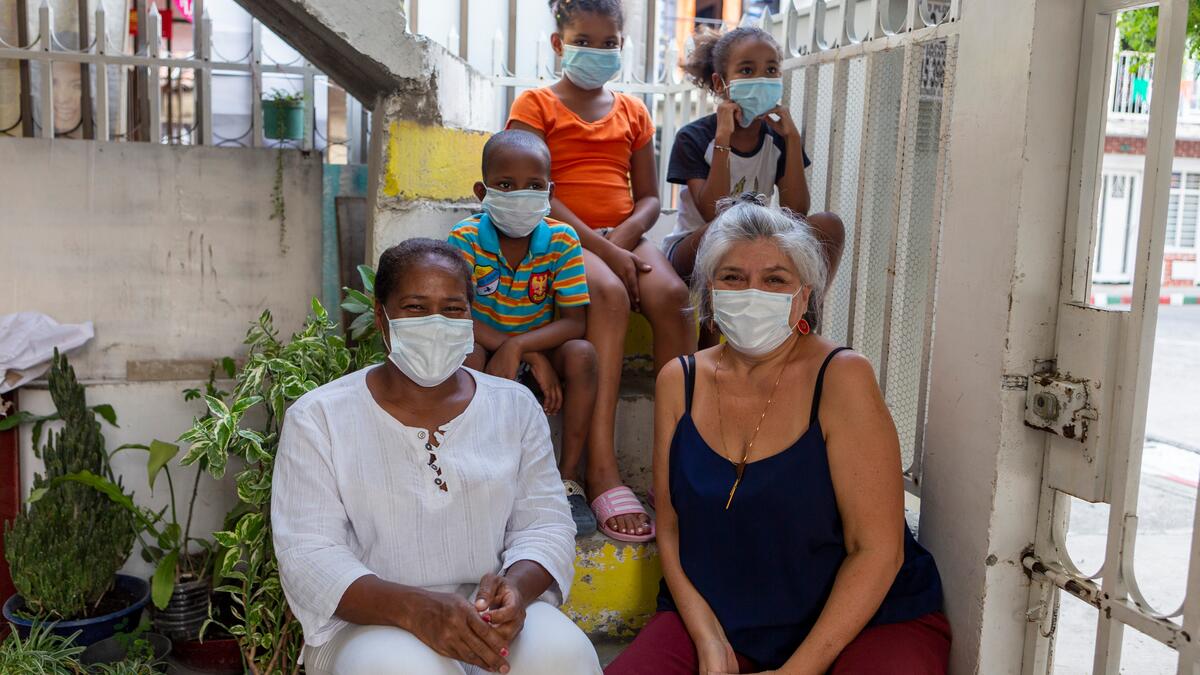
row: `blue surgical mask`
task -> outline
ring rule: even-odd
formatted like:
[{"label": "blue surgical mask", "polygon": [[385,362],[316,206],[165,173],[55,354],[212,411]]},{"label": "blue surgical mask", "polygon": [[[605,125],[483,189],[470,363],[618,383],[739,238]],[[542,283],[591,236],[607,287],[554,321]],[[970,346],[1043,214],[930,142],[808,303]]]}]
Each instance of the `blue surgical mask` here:
[{"label": "blue surgical mask", "polygon": [[782,78],[763,77],[759,78],[737,79],[727,83],[727,94],[730,100],[738,104],[742,110],[742,119],[740,123],[742,127],[749,127],[754,120],[774,108],[780,103],[783,93],[783,83]]},{"label": "blue surgical mask", "polygon": [[505,235],[512,238],[522,238],[530,235],[550,212],[549,190],[516,190],[507,192],[488,187],[482,203],[484,212],[488,214],[493,225]]},{"label": "blue surgical mask", "polygon": [[562,67],[563,74],[573,83],[583,89],[590,90],[599,88],[612,79],[621,69],[621,52],[620,48],[610,49],[601,49],[581,47],[572,45],[563,45]]}]

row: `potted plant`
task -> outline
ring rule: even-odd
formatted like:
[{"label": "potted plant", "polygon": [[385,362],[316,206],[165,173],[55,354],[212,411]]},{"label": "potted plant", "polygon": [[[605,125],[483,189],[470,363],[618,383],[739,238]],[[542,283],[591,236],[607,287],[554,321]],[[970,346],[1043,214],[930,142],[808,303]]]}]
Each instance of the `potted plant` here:
[{"label": "potted plant", "polygon": [[48,624],[36,623],[27,632],[25,637],[14,627],[0,645],[0,673],[43,673],[47,675],[76,675],[84,672],[79,657],[85,648],[74,644],[75,634],[64,637],[53,632]]},{"label": "potted plant", "polygon": [[[3,606],[3,615],[24,637],[38,621],[56,621],[51,630],[61,636],[79,632],[76,642],[84,646],[113,635],[116,630],[137,625],[150,594],[149,584],[135,577],[116,574],[133,549],[134,533],[131,514],[91,488],[60,479],[67,474],[86,472],[114,480],[95,412],[87,407],[85,394],[66,358],[55,352],[49,377],[49,390],[63,426],[60,432],[50,432],[45,446],[34,450],[45,462],[45,475],[35,474],[30,500],[22,511],[5,529],[5,553],[17,592]],[[112,483],[120,491],[119,482]]]},{"label": "potted plant", "polygon": [[299,140],[304,138],[304,104],[305,100],[302,94],[287,92],[276,88],[270,95],[262,99],[263,127],[265,137],[274,140]]},{"label": "potted plant", "polygon": [[165,671],[167,657],[171,651],[171,641],[165,636],[155,633],[144,632],[140,629],[128,634],[118,634],[87,647],[79,657],[82,664],[89,667],[90,672],[107,675],[149,675]]},{"label": "potted plant", "polygon": [[[83,471],[61,475],[55,481],[72,481],[95,489],[131,515],[135,535],[141,543],[143,560],[155,566],[150,585],[154,628],[169,640],[196,640],[209,617],[212,584],[211,563],[214,558],[214,547],[208,540],[191,536],[191,527],[201,479],[206,473],[206,462],[201,460],[194,481],[184,520],[181,524],[170,463],[179,454],[179,446],[155,439],[149,445],[127,444],[116,450],[139,449],[147,452],[147,477],[152,492],[160,474],[165,477],[169,492],[170,504],[158,512],[136,505],[120,486],[106,477]],[[189,401],[205,396],[219,399],[227,394],[215,386],[217,368],[214,364],[203,394],[199,389],[184,390],[184,398]],[[234,371],[234,362],[228,358],[221,362],[231,378]]]},{"label": "potted plant", "polygon": [[270,505],[272,471],[280,432],[287,406],[304,394],[347,373],[355,359],[336,325],[331,322],[325,309],[314,298],[311,315],[303,329],[289,340],[280,340],[269,311],[262,314],[245,339],[250,351],[244,366],[238,371],[233,392],[227,400],[211,396],[205,398],[211,415],[201,419],[179,439],[190,446],[182,464],[202,463],[215,478],[223,477],[230,455],[242,458],[246,466],[236,475],[241,508],[233,513],[225,530],[213,535],[223,550],[217,568],[224,581],[216,591],[231,598],[233,621],[224,627],[238,640],[249,673],[293,672],[303,643],[301,628],[289,609],[280,584],[277,561],[271,544]]}]

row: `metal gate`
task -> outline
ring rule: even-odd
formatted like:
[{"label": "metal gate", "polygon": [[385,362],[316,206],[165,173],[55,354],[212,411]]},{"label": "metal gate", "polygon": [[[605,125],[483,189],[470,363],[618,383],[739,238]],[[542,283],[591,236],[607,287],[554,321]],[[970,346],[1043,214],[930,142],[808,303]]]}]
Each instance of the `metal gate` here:
[{"label": "metal gate", "polygon": [[[1138,498],[1148,398],[1179,100],[1179,86],[1185,49],[1188,0],[1160,1],[1154,79],[1161,83],[1152,99],[1143,178],[1130,204],[1138,204],[1133,274],[1133,303],[1128,312],[1089,305],[1090,287],[1095,269],[1105,128],[1112,91],[1116,16],[1121,11],[1149,4],[1143,0],[1086,0],[1075,117],[1069,201],[1056,342],[1056,360],[1042,364],[1042,372],[1030,378],[1026,423],[1051,432],[1044,468],[1043,502],[1035,546],[1023,562],[1036,580],[1046,582],[1033,595],[1030,614],[1044,639],[1027,654],[1024,673],[1046,673],[1061,590],[1098,608],[1093,673],[1109,675],[1120,672],[1123,630],[1134,629],[1178,651],[1178,674],[1200,674],[1200,528],[1193,526],[1190,557],[1185,598],[1180,608],[1154,608],[1139,591],[1133,553],[1137,542]],[[1110,506],[1104,564],[1097,576],[1081,572],[1067,551],[1065,538],[1070,496]]]}]

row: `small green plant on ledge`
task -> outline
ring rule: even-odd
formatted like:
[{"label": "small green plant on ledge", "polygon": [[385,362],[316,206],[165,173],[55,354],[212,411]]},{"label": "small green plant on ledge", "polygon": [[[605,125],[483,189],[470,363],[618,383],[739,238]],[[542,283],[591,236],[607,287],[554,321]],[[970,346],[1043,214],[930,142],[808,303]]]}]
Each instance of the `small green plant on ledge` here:
[{"label": "small green plant on ledge", "polygon": [[[14,584],[24,601],[27,614],[37,619],[73,619],[89,617],[115,582],[116,574],[132,550],[134,535],[130,513],[87,486],[56,480],[68,474],[87,472],[115,481],[95,411],[87,407],[85,394],[66,358],[55,352],[49,377],[49,392],[64,425],[60,433],[50,432],[44,448],[35,447],[35,454],[45,461],[45,475],[35,473],[30,502],[5,531],[5,554],[10,566]],[[120,491],[119,481],[113,484]]]}]

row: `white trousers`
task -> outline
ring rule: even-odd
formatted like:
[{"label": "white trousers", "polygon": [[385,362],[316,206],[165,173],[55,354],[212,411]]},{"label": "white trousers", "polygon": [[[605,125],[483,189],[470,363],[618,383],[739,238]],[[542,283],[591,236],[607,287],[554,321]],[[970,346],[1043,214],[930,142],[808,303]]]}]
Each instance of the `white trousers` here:
[{"label": "white trousers", "polygon": [[[485,670],[442,656],[408,632],[395,627],[351,625],[342,629],[328,642],[317,647],[306,647],[304,651],[305,669],[309,675],[477,675]],[[511,675],[601,675],[602,671],[595,650],[585,634],[560,611],[547,603],[539,601],[528,606],[524,627],[511,646],[508,661]]]}]

